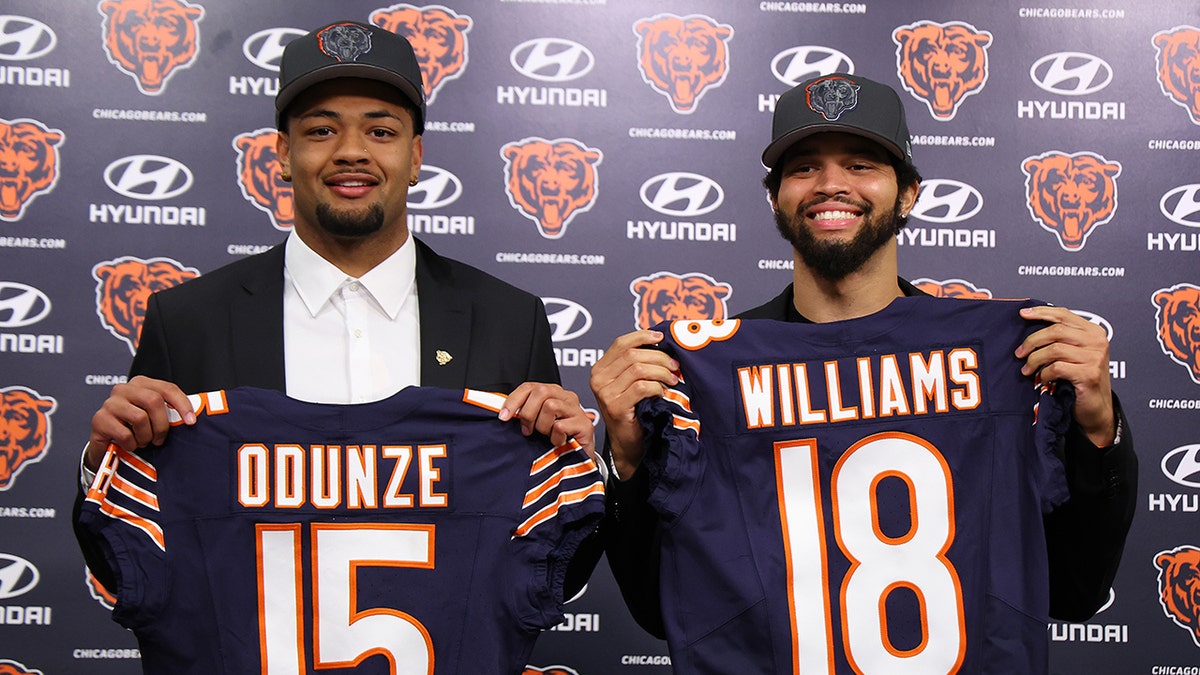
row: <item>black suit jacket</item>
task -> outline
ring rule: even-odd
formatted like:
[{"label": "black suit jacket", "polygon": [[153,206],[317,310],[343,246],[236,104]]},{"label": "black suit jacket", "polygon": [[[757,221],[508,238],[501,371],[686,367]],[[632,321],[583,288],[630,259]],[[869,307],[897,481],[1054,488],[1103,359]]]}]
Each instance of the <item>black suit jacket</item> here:
[{"label": "black suit jacket", "polygon": [[[283,340],[284,245],[279,245],[263,253],[231,263],[178,286],[155,293],[149,298],[139,344],[129,375],[142,375],[175,383],[187,394],[246,386],[286,391]],[[470,266],[439,255],[417,239],[416,279],[419,299],[421,385],[454,388],[471,388],[507,394],[525,381],[560,383],[544,306],[538,298]],[[89,568],[102,584],[113,589],[114,581],[102,554],[76,524],[83,495],[80,489],[74,507],[77,539]],[[571,563],[566,582],[568,597],[582,587],[600,555],[598,543],[589,542]],[[453,357],[445,366],[435,360],[438,349]]]},{"label": "black suit jacket", "polygon": [[[1116,574],[1135,508],[1137,477],[1137,463],[1130,429],[1114,394],[1114,403],[1122,430],[1119,442],[1104,450],[1093,445],[1077,425],[1072,424],[1066,440],[1064,465],[1071,498],[1044,518],[1049,559],[1050,615],[1066,621],[1085,621],[1104,604]],[[647,503],[649,489],[647,472],[640,468],[630,480],[622,482],[611,476],[608,491],[608,516],[604,525],[606,556],[632,615],[642,628],[659,637],[665,637],[659,602],[658,559],[658,515]],[[795,319],[794,286],[790,285],[771,301],[736,316],[748,319],[762,318],[785,321]],[[899,278],[898,283],[905,295],[926,295],[908,282]]]}]

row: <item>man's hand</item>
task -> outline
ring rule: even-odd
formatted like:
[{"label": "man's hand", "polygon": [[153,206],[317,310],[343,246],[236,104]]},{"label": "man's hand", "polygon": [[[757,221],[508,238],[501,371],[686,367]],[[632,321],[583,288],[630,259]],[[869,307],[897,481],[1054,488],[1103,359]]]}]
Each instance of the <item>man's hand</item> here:
[{"label": "man's hand", "polygon": [[174,408],[182,417],[186,424],[194,424],[196,418],[192,406],[185,393],[173,383],[141,376],[136,376],[126,383],[114,385],[109,396],[92,418],[91,433],[83,462],[91,470],[96,470],[110,442],[130,452],[150,444],[162,445],[170,428],[166,406]]},{"label": "man's hand", "polygon": [[517,387],[506,399],[499,414],[501,420],[518,419],[523,433],[527,436],[536,431],[548,437],[554,445],[561,445],[572,437],[584,448],[591,457],[596,458],[594,439],[594,427],[591,420],[581,406],[578,396],[556,384],[526,382]]},{"label": "man's hand", "polygon": [[678,363],[662,351],[642,348],[657,344],[665,337],[658,331],[641,330],[618,337],[591,370],[590,386],[598,403],[612,450],[614,467],[620,479],[627,480],[632,476],[642,461],[644,432],[636,418],[635,407],[641,399],[662,395],[666,388],[678,384]]},{"label": "man's hand", "polygon": [[1021,315],[1024,319],[1048,322],[1050,325],[1029,335],[1017,349],[1014,355],[1027,360],[1021,371],[1024,375],[1037,374],[1038,381],[1066,380],[1074,385],[1076,397],[1073,413],[1074,420],[1097,447],[1108,447],[1115,441],[1116,425],[1109,374],[1109,346],[1103,329],[1065,308],[1046,306],[1022,308]]}]

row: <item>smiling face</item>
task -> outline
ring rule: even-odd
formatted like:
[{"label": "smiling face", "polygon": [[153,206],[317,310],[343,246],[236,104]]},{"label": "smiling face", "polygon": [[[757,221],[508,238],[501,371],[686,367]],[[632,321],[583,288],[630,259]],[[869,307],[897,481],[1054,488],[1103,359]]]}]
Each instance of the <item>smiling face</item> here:
[{"label": "smiling face", "polygon": [[280,132],[277,151],[282,169],[292,175],[296,232],[307,243],[320,253],[322,240],[342,244],[365,240],[392,242],[397,249],[407,236],[406,201],[410,178],[418,176],[422,158],[421,137],[414,135],[413,119],[400,92],[387,84],[366,80],[342,78],[318,84],[305,91],[288,108],[285,129]]},{"label": "smiling face", "polygon": [[782,163],[781,180],[777,194],[772,199],[780,232],[793,246],[800,260],[819,276],[836,281],[856,271],[887,247],[892,246],[901,214],[907,214],[916,202],[917,184],[899,189],[895,170],[885,149],[877,143],[855,135],[840,133],[820,133],[801,140],[788,151]]}]

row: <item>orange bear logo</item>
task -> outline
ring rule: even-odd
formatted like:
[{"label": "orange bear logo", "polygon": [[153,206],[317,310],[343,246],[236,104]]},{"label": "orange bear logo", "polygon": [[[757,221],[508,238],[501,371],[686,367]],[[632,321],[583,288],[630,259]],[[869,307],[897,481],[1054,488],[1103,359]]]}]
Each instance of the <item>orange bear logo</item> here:
[{"label": "orange bear logo", "polygon": [[62,131],[49,128],[37,120],[27,119],[5,120],[0,118],[0,220],[13,222],[21,219],[25,209],[35,196],[50,192],[55,187],[58,177],[59,156],[57,148],[66,139]]},{"label": "orange bear logo", "polygon": [[294,206],[292,185],[281,178],[281,167],[276,150],[276,143],[279,135],[274,129],[261,128],[255,131],[240,134],[233,139],[233,146],[237,153],[238,182],[244,198],[257,208],[267,213],[276,229],[290,232],[294,222]]},{"label": "orange bear logo", "polygon": [[1163,551],[1157,554],[1154,563],[1159,570],[1158,581],[1160,594],[1159,601],[1166,615],[1182,628],[1186,629],[1197,646],[1200,646],[1200,549],[1192,546],[1181,546],[1169,551]]},{"label": "orange bear logo", "polygon": [[85,581],[91,597],[104,607],[110,610],[114,609],[117,602],[116,595],[103,586],[90,571],[85,566]]},{"label": "orange bear logo", "polygon": [[6,659],[0,659],[0,675],[43,675],[42,670],[31,669],[20,663]]},{"label": "orange bear logo", "polygon": [[1056,235],[1062,248],[1068,251],[1080,251],[1095,228],[1110,221],[1115,214],[1117,206],[1117,186],[1115,180],[1122,168],[1119,162],[1111,162],[1097,154],[1089,152],[1070,154],[1052,151],[1040,155],[1026,158],[1021,165],[1026,177],[1027,205],[1032,216],[1044,229]]},{"label": "orange bear logo", "polygon": [[668,272],[659,272],[649,276],[636,278],[630,283],[630,290],[636,299],[634,303],[635,321],[638,328],[647,329],[663,321],[688,320],[722,320],[728,316],[726,301],[732,292],[732,286],[702,273],[693,273],[678,275]]},{"label": "orange bear logo", "polygon": [[118,69],[134,78],[140,91],[147,95],[160,95],[169,80],[176,72],[193,64],[199,52],[198,22],[204,15],[204,7],[181,0],[104,0],[97,6],[104,18],[103,27],[104,47],[109,59]]},{"label": "orange bear logo", "polygon": [[579,675],[579,673],[574,669],[559,665],[542,668],[527,665],[522,675]]},{"label": "orange bear logo", "polygon": [[953,279],[941,281],[926,278],[913,280],[912,284],[920,290],[932,296],[942,298],[981,299],[991,299],[993,296],[990,290],[977,287],[971,282],[959,279]]},{"label": "orange bear logo", "polygon": [[421,7],[406,4],[399,4],[376,10],[370,14],[369,21],[375,25],[405,37],[411,44],[421,69],[427,104],[432,104],[438,91],[446,82],[462,75],[468,62],[468,52],[467,33],[473,25],[472,18],[445,7],[436,5]]},{"label": "orange bear logo", "polygon": [[604,156],[598,149],[588,147],[573,139],[558,139],[551,141],[540,138],[528,138],[507,144],[500,149],[505,162],[506,189],[511,205],[523,215],[536,222],[541,236],[551,239],[561,238],[574,215],[591,209],[596,197],[598,188],[597,166]]},{"label": "orange bear logo", "polygon": [[1187,368],[1193,381],[1200,385],[1200,287],[1189,284],[1179,284],[1169,288],[1158,289],[1152,296],[1152,300],[1156,307],[1156,318],[1158,338],[1162,351],[1173,360]]},{"label": "orange bear logo", "polygon": [[96,294],[96,309],[102,324],[112,335],[128,343],[132,354],[136,352],[149,296],[156,291],[175,286],[185,281],[199,276],[199,271],[168,258],[154,258],[148,260],[128,256],[96,264],[92,270],[92,276],[97,281]]},{"label": "orange bear logo", "polygon": [[897,68],[901,83],[910,94],[926,103],[934,120],[948,121],[954,118],[962,102],[968,97],[982,90],[988,78],[987,48],[992,40],[992,34],[963,22],[936,23],[931,21],[922,21],[909,25],[897,27],[891,35],[897,47]]},{"label": "orange bear logo", "polygon": [[19,385],[0,389],[0,492],[8,490],[13,484],[17,475],[26,467],[43,459],[50,446],[50,416],[57,407],[55,398],[41,395],[35,391]]},{"label": "orange bear logo", "polygon": [[638,36],[638,64],[643,80],[655,90],[667,97],[673,110],[681,114],[692,114],[704,94],[724,83],[728,70],[728,43],[733,35],[733,28],[702,15],[676,16],[669,13],[636,21],[632,29]]},{"label": "orange bear logo", "polygon": [[1158,78],[1162,93],[1187,110],[1193,123],[1200,126],[1200,29],[1190,26],[1178,26],[1172,29],[1159,32],[1153,36],[1153,43],[1157,51]]}]

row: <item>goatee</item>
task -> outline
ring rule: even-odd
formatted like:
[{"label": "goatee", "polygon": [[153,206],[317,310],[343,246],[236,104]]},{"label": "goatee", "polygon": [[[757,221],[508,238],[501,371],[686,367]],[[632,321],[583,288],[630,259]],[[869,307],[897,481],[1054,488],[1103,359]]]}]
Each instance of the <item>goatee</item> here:
[{"label": "goatee", "polygon": [[382,206],[377,203],[370,205],[365,212],[357,211],[336,211],[327,203],[317,204],[316,213],[318,225],[327,232],[338,237],[363,237],[374,233],[380,230],[384,223],[385,214]]},{"label": "goatee", "polygon": [[784,239],[790,242],[802,261],[820,277],[833,281],[838,281],[861,268],[877,251],[891,240],[903,226],[907,219],[899,217],[900,203],[898,198],[890,210],[876,214],[870,204],[838,199],[832,201],[849,204],[862,211],[863,224],[858,233],[849,241],[822,241],[817,239],[805,222],[804,213],[814,205],[830,200],[821,200],[801,205],[791,215],[778,211],[774,212],[778,231]]}]

